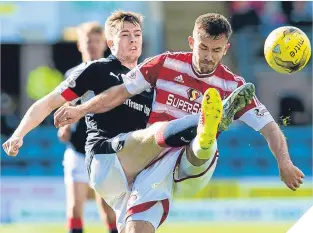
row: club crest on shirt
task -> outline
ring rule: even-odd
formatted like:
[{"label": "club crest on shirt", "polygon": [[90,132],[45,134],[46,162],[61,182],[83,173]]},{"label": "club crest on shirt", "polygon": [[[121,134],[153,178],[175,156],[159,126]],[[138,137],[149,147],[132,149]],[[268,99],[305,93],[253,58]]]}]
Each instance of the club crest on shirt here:
[{"label": "club crest on shirt", "polygon": [[187,94],[190,101],[194,101],[200,97],[202,95],[200,91],[199,91],[195,89],[191,88],[187,90]]},{"label": "club crest on shirt", "polygon": [[131,71],[126,75],[131,79],[136,79],[136,69],[135,69]]},{"label": "club crest on shirt", "polygon": [[75,88],[76,84],[76,78],[71,76],[68,77],[68,78],[64,80],[65,85],[67,85],[67,87],[71,88]]},{"label": "club crest on shirt", "polygon": [[269,114],[268,110],[265,108],[258,108],[254,109],[254,111],[257,117],[262,117]]},{"label": "club crest on shirt", "polygon": [[130,207],[131,206],[135,203],[138,198],[137,194],[131,194],[131,195],[128,200],[127,205],[128,206]]}]

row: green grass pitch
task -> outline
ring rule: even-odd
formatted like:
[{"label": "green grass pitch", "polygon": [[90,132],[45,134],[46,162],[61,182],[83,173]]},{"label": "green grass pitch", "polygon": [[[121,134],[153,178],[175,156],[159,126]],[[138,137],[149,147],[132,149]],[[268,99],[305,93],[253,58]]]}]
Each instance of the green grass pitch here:
[{"label": "green grass pitch", "polygon": [[[161,226],[157,231],[157,233],[238,233],[286,233],[290,229],[293,224],[280,223],[274,224],[248,223],[246,224],[243,223],[237,224],[232,223],[218,224],[211,224],[173,224],[168,223]],[[63,224],[24,224],[20,223],[18,224],[10,224],[0,225],[0,232],[3,233],[65,233],[67,232]],[[86,224],[84,233],[107,233],[105,226],[100,224]]]}]

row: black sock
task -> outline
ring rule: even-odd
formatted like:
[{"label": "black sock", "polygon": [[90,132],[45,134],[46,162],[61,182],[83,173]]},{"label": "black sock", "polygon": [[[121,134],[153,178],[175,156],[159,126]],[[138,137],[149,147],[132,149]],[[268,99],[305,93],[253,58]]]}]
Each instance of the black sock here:
[{"label": "black sock", "polygon": [[83,230],[81,229],[71,229],[71,231],[70,229],[68,233],[83,233]]},{"label": "black sock", "polygon": [[112,229],[111,228],[110,233],[118,233],[118,230],[116,229]]},{"label": "black sock", "polygon": [[194,115],[189,115],[182,118],[171,121],[166,124],[159,130],[158,131],[155,136],[157,144],[162,147],[179,147],[189,145],[192,140],[196,137],[197,133],[197,128],[200,114],[196,114]]}]

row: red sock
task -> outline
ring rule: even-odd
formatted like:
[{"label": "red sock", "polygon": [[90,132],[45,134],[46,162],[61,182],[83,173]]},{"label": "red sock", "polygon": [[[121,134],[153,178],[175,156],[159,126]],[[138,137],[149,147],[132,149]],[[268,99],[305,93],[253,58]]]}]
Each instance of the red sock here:
[{"label": "red sock", "polygon": [[69,218],[68,221],[68,227],[69,233],[82,233],[82,230],[83,226],[81,218]]},{"label": "red sock", "polygon": [[114,221],[111,223],[107,224],[108,229],[110,233],[117,233],[118,231],[117,232],[116,222]]}]

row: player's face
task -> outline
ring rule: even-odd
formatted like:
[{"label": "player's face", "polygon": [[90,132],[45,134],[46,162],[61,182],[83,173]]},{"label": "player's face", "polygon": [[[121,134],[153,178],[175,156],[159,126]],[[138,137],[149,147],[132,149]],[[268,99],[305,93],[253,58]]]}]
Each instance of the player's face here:
[{"label": "player's face", "polygon": [[194,33],[194,37],[189,37],[188,39],[190,47],[193,51],[193,64],[196,70],[201,73],[205,74],[212,73],[220,62],[223,57],[227,52],[229,46],[228,40],[224,34],[223,34],[218,37],[214,37],[208,36],[205,32],[201,31]]},{"label": "player's face", "polygon": [[79,51],[81,52],[84,59],[89,61],[96,60],[102,58],[107,47],[105,39],[103,35],[98,33],[91,33],[88,35],[80,37],[78,43]]},{"label": "player's face", "polygon": [[123,59],[128,62],[137,62],[137,61],[140,56],[142,52],[142,31],[140,26],[129,22],[124,22],[123,27],[116,34],[113,38],[113,48],[110,48],[116,51],[114,52],[117,56],[118,57]]}]

